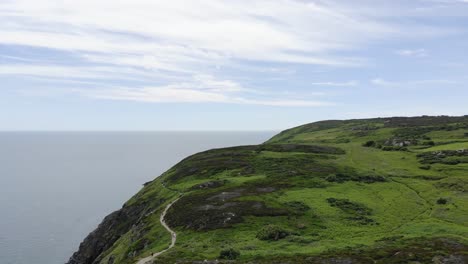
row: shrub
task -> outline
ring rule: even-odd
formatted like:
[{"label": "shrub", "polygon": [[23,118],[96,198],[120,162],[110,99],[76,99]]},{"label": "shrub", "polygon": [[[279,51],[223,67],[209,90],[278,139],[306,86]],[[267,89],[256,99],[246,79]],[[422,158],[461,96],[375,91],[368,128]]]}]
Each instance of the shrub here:
[{"label": "shrub", "polygon": [[347,219],[354,221],[362,225],[367,225],[372,224],[379,225],[376,221],[368,217],[371,213],[371,209],[361,204],[353,202],[347,199],[328,198],[327,201],[332,207],[336,207],[340,209],[344,212],[348,214]]},{"label": "shrub", "polygon": [[368,183],[382,182],[386,182],[386,178],[382,176],[378,175],[360,175],[353,177],[352,180],[353,181]]},{"label": "shrub", "polygon": [[408,148],[407,147],[395,146],[383,146],[382,149],[384,151],[408,151]]},{"label": "shrub", "polygon": [[386,178],[382,176],[376,175],[352,175],[352,176],[340,173],[328,176],[324,179],[329,182],[333,182],[342,183],[348,181],[362,182],[366,183],[385,182]]},{"label": "shrub", "polygon": [[377,224],[374,220],[365,216],[359,215],[355,216],[351,216],[346,218],[349,220],[355,221],[362,225]]},{"label": "shrub", "polygon": [[381,150],[386,151],[392,151],[395,149],[391,146],[385,146],[381,148],[383,149]]},{"label": "shrub", "polygon": [[343,182],[351,180],[351,177],[347,175],[340,173],[336,173],[338,174],[333,174],[326,177],[326,181],[331,182],[343,183]]},{"label": "shrub", "polygon": [[376,142],[372,140],[370,141],[368,141],[362,145],[365,147],[374,147],[376,144]]},{"label": "shrub", "polygon": [[268,225],[259,230],[256,236],[256,238],[260,239],[261,240],[267,240],[276,241],[280,239],[282,239],[288,236],[289,232],[275,225]]},{"label": "shrub", "polygon": [[371,210],[365,206],[361,204],[353,202],[347,199],[328,198],[327,201],[332,207],[337,207],[339,208],[345,212],[350,214],[363,215],[369,215],[371,214]]},{"label": "shrub", "polygon": [[419,162],[425,164],[433,164],[438,163],[450,165],[456,165],[460,163],[468,163],[468,159],[465,157],[468,157],[468,150],[463,149],[461,150],[447,150],[428,152],[421,153],[416,156],[420,159]]},{"label": "shrub", "polygon": [[434,146],[435,144],[435,142],[433,141],[427,141],[423,142],[423,145],[430,146]]},{"label": "shrub", "polygon": [[422,165],[424,166],[420,166],[419,168],[425,170],[430,170],[431,168],[431,166],[429,165]]},{"label": "shrub", "polygon": [[443,198],[439,198],[437,201],[437,204],[443,205],[447,204],[447,199]]},{"label": "shrub", "polygon": [[234,249],[230,248],[231,249],[222,250],[219,255],[219,258],[222,259],[234,260],[238,258],[240,256],[240,252]]},{"label": "shrub", "polygon": [[464,137],[468,137],[468,132],[466,132],[465,134],[464,132]]},{"label": "shrub", "polygon": [[305,212],[311,209],[310,208],[307,204],[306,204],[300,201],[293,201],[285,203],[286,206],[295,211],[301,212]]}]

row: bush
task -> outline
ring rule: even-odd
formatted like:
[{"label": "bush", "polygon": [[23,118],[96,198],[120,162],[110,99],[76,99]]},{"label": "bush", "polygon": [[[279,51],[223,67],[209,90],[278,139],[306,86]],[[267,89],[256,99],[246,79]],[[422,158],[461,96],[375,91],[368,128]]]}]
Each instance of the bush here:
[{"label": "bush", "polygon": [[365,206],[361,204],[353,202],[347,199],[328,198],[327,201],[332,207],[337,207],[344,211],[345,212],[350,214],[361,215],[369,215],[371,214],[371,210]]},{"label": "bush", "polygon": [[431,168],[431,166],[429,165],[422,165],[424,166],[420,166],[419,168],[425,170],[430,170]]},{"label": "bush", "polygon": [[372,140],[370,141],[368,141],[362,145],[365,147],[374,147],[376,144],[376,142]]},{"label": "bush", "polygon": [[383,146],[381,149],[384,151],[408,151],[408,148],[407,147],[395,146]]},{"label": "bush", "polygon": [[465,134],[464,132],[464,137],[468,137],[468,132],[466,132]]},{"label": "bush", "polygon": [[368,183],[382,182],[386,182],[386,178],[382,176],[378,175],[360,175],[353,177],[352,180],[353,181]]},{"label": "bush", "polygon": [[222,259],[234,260],[238,258],[240,256],[240,252],[234,249],[230,248],[231,249],[222,250],[219,255],[219,258]]},{"label": "bush", "polygon": [[447,199],[443,198],[439,198],[437,201],[437,204],[443,205],[447,204]]},{"label": "bush", "polygon": [[285,205],[290,209],[294,210],[295,211],[301,212],[305,212],[311,209],[310,208],[307,204],[306,204],[300,201],[293,201],[283,204]]},{"label": "bush", "polygon": [[276,241],[280,239],[282,239],[288,236],[289,232],[275,225],[268,225],[259,230],[256,236],[256,238],[260,239],[261,240],[267,240]]},{"label": "bush", "polygon": [[427,141],[423,142],[423,145],[430,146],[434,146],[435,144],[435,142],[433,141]]},{"label": "bush", "polygon": [[351,180],[351,176],[346,175],[341,173],[337,173],[337,174],[330,175],[325,178],[326,181],[331,182],[343,183],[344,182],[349,181]]},{"label": "bush", "polygon": [[386,178],[382,176],[376,175],[352,175],[352,176],[340,173],[328,176],[324,179],[329,182],[333,182],[342,183],[348,181],[362,182],[366,183],[385,182]]},{"label": "bush", "polygon": [[340,209],[344,212],[348,214],[347,219],[354,221],[362,225],[379,224],[374,220],[366,216],[371,215],[371,209],[361,204],[353,202],[347,199],[328,198],[327,201],[332,207],[336,207]]}]

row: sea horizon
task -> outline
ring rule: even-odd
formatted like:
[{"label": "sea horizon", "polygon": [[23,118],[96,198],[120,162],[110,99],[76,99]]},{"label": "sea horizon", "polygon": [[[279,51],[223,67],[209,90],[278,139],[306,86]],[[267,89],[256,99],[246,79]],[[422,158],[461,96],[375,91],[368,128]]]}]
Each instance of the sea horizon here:
[{"label": "sea horizon", "polygon": [[64,263],[78,248],[79,244],[88,233],[92,232],[106,215],[118,209],[142,187],[144,183],[152,180],[184,158],[194,153],[213,148],[262,143],[274,134],[273,132],[193,132],[185,131],[180,133],[161,131],[99,131],[0,131],[0,164],[0,209],[4,215],[0,222],[0,264],[24,264],[28,263],[45,264]]}]

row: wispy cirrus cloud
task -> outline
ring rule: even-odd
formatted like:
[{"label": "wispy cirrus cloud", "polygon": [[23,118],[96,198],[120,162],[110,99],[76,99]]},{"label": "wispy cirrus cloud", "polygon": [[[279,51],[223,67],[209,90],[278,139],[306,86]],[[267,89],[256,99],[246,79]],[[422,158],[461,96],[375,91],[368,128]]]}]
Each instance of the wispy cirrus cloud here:
[{"label": "wispy cirrus cloud", "polygon": [[[26,56],[22,58],[11,58],[17,63],[0,65],[0,75],[31,77],[75,82],[79,79],[107,81],[115,88],[115,81],[144,81],[145,85],[140,84],[121,88],[103,89],[97,85],[94,90],[85,89],[87,96],[104,99],[155,102],[209,102],[288,106],[312,106],[327,105],[331,103],[297,98],[278,91],[267,93],[264,87],[252,87],[247,80],[240,80],[229,75],[234,71],[252,69],[258,72],[279,79],[282,74],[296,74],[290,65],[336,68],[360,67],[366,66],[372,58],[351,53],[373,44],[397,38],[425,38],[454,33],[454,29],[393,19],[390,15],[389,8],[396,14],[409,17],[435,13],[429,10],[422,12],[415,9],[409,12],[404,3],[382,6],[362,1],[352,2],[362,8],[356,8],[345,1],[259,0],[204,0],[196,1],[134,0],[130,1],[94,0],[69,1],[55,0],[5,0],[0,2],[0,45],[40,48],[52,52],[63,52],[78,59],[73,65],[33,60]],[[309,83],[310,86],[335,87],[353,87],[359,85],[357,81],[327,81]],[[422,50],[399,50],[400,55],[420,57],[425,56],[427,52]],[[267,66],[251,65],[255,63]]]},{"label": "wispy cirrus cloud", "polygon": [[[410,26],[380,19],[358,9],[348,9],[344,3],[285,0],[274,2],[264,0],[246,1],[222,1],[204,0],[195,2],[151,0],[119,1],[103,0],[99,1],[83,0],[78,2],[53,0],[18,0],[16,1],[3,1],[0,5],[1,22],[0,33],[0,43],[43,47],[61,50],[75,51],[94,62],[101,62],[134,65],[137,59],[143,59],[143,67],[152,67],[170,70],[184,68],[196,68],[204,62],[211,64],[224,62],[235,59],[342,66],[358,65],[363,62],[362,58],[344,56],[334,52],[354,49],[374,41],[378,41],[390,37],[410,35],[424,35],[422,28],[431,29],[427,26],[414,24]],[[373,5],[368,7],[377,13],[380,7]]]},{"label": "wispy cirrus cloud", "polygon": [[114,80],[153,80],[159,78],[166,77],[168,76],[155,73],[151,73],[134,68],[124,67],[100,66],[101,65],[89,66],[77,66],[48,64],[30,64],[18,63],[16,64],[8,64],[0,65],[0,75],[9,75],[55,79],[72,80],[79,79]]},{"label": "wispy cirrus cloud", "polygon": [[401,56],[412,57],[421,58],[426,57],[428,56],[428,52],[426,49],[422,48],[418,49],[403,49],[395,51],[395,53]]},{"label": "wispy cirrus cloud", "polygon": [[420,80],[398,81],[388,81],[381,78],[375,78],[370,81],[370,83],[377,86],[388,87],[397,87],[410,88],[411,86],[432,85],[450,85],[457,84],[457,82],[452,80],[442,79],[432,79]]},{"label": "wispy cirrus cloud", "polygon": [[[75,67],[63,66],[14,64],[12,65],[0,65],[0,75],[13,75],[26,76],[32,78],[43,78],[49,81],[61,81],[75,85],[80,83],[94,86],[96,88],[69,88],[65,89],[55,88],[48,88],[41,92],[36,89],[31,91],[21,90],[21,94],[32,96],[50,96],[54,94],[68,94],[73,93],[92,98],[112,100],[122,100],[140,102],[167,103],[218,103],[263,105],[268,106],[294,106],[298,107],[311,106],[325,106],[332,105],[332,103],[309,98],[313,96],[322,96],[322,93],[308,93],[309,100],[303,99],[297,99],[298,95],[282,93],[279,100],[277,94],[244,87],[239,83],[232,80],[218,79],[211,75],[205,74],[193,74],[187,81],[187,77],[165,80],[170,84],[155,86],[147,86],[121,87],[113,85],[104,85],[106,80],[140,80],[145,79],[154,80],[159,78],[146,72],[133,69],[118,68],[118,72],[113,67]],[[254,98],[260,95],[262,99]],[[102,89],[103,85],[108,87]]]},{"label": "wispy cirrus cloud", "polygon": [[354,81],[338,82],[315,82],[309,83],[309,85],[316,86],[323,86],[340,87],[347,87],[356,86],[360,83],[357,81],[352,80]]},{"label": "wispy cirrus cloud", "polygon": [[98,89],[93,91],[77,90],[75,91],[92,98],[140,102],[163,103],[215,103],[234,104],[257,105],[271,106],[294,107],[307,107],[330,106],[335,104],[330,102],[315,100],[287,99],[280,99],[276,98],[270,99],[252,99],[241,97],[228,93],[223,93],[187,88],[181,88],[177,86],[168,85],[170,86],[153,87],[133,88]]},{"label": "wispy cirrus cloud", "polygon": [[262,94],[262,99],[252,98],[258,92],[252,89],[243,87],[240,84],[230,80],[219,80],[209,75],[197,75],[192,77],[192,81],[160,86],[154,86],[135,88],[121,87],[117,87],[102,89],[74,89],[73,92],[81,94],[88,97],[102,99],[144,102],[163,103],[215,103],[242,104],[274,106],[306,107],[307,106],[329,106],[333,103],[318,100],[308,99],[283,99],[271,98],[271,94],[265,93]]},{"label": "wispy cirrus cloud", "polygon": [[[63,50],[100,53],[102,61],[107,61],[106,55],[119,53],[128,57],[116,62],[123,63],[130,61],[132,57],[151,56],[164,65],[174,64],[178,66],[208,59],[210,62],[232,58],[252,60],[344,66],[361,63],[358,59],[340,56],[326,55],[327,51],[347,49],[393,32],[392,28],[387,25],[361,17],[351,17],[315,3],[287,0],[273,3],[269,1],[258,0],[253,3],[244,1],[210,1],[206,0],[197,2],[175,1],[154,1],[144,0],[115,2],[110,0],[96,1],[84,0],[79,2],[17,0],[0,4],[1,20],[2,24],[0,42],[11,44],[37,46]],[[356,34],[364,38],[352,38]]]}]

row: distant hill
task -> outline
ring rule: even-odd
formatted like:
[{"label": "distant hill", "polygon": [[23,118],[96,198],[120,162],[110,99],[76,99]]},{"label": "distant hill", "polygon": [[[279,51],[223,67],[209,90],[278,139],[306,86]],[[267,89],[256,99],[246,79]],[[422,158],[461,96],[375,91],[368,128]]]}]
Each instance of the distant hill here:
[{"label": "distant hill", "polygon": [[[211,263],[203,260],[231,263],[468,263],[468,117],[424,116],[349,120],[336,120],[316,122],[283,131],[262,145],[209,150],[188,157],[153,181],[148,183],[118,211],[106,217],[98,228],[86,238],[68,263],[135,263],[140,259],[167,248],[171,243],[170,233],[160,224],[160,215],[167,206],[168,211],[163,220],[177,233],[177,240],[174,247],[153,259],[154,263]],[[106,191],[113,191],[111,183]],[[180,196],[179,200],[168,206]]]}]

